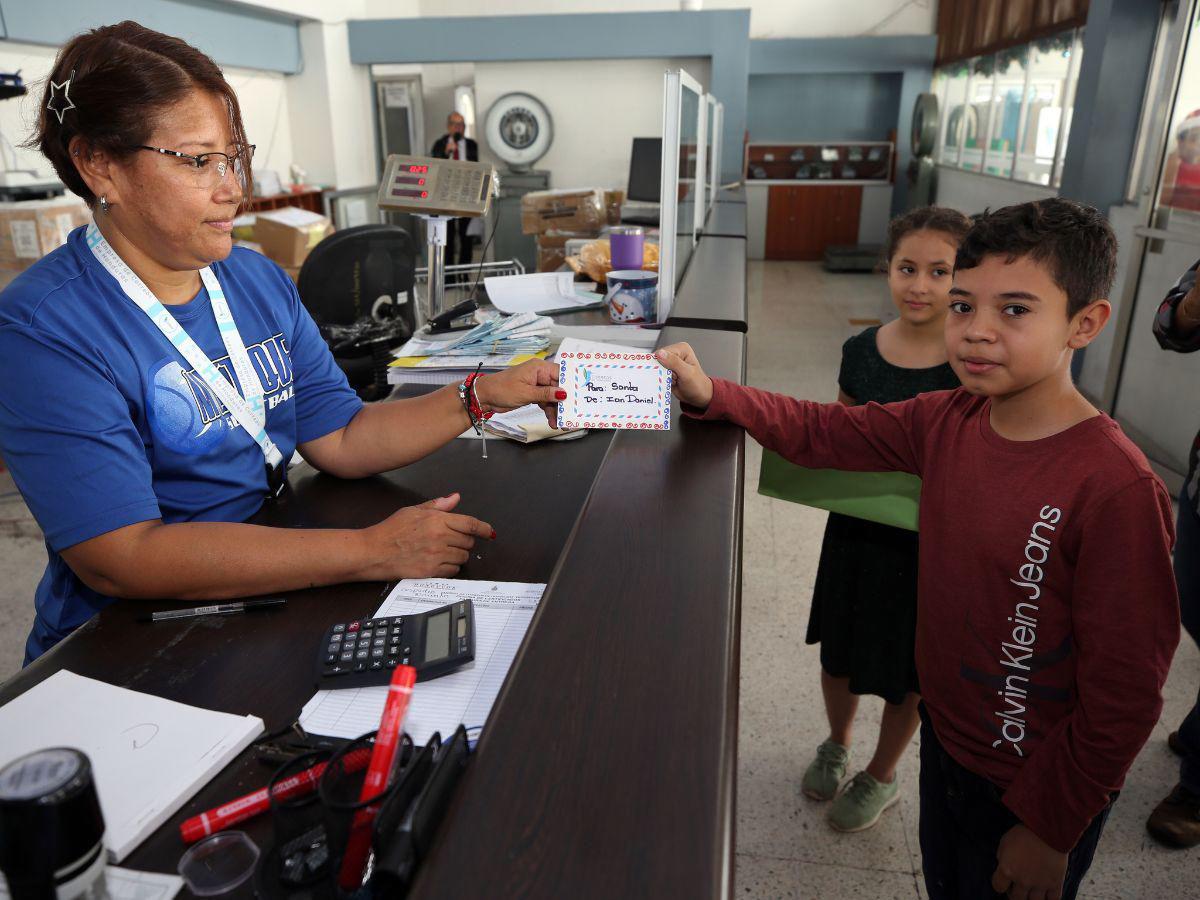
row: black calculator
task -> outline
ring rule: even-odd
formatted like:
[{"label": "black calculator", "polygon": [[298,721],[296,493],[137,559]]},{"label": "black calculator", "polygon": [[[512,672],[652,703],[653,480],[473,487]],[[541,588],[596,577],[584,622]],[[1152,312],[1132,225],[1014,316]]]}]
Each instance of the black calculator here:
[{"label": "black calculator", "polygon": [[320,644],[317,667],[317,687],[321,689],[337,689],[387,685],[397,665],[408,665],[417,669],[417,681],[425,681],[445,675],[474,660],[475,654],[474,610],[472,601],[464,600],[423,613],[339,623],[332,625]]}]

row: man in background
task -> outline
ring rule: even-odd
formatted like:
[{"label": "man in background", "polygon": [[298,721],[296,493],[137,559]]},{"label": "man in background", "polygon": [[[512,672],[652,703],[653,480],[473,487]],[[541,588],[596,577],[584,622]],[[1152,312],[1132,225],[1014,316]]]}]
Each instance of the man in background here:
[{"label": "man in background", "polygon": [[[430,155],[435,158],[454,159],[473,162],[478,161],[478,146],[476,141],[465,136],[465,118],[459,112],[451,112],[447,119],[447,132],[434,143]],[[472,259],[472,238],[466,233],[471,220],[467,218],[456,218],[449,221],[447,229],[447,243],[445,259],[447,265],[458,264],[469,264]]]}]

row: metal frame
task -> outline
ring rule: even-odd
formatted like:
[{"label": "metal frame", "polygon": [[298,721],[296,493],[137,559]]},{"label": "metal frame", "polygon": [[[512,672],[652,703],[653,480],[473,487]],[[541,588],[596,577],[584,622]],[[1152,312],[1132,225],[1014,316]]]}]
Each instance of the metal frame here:
[{"label": "metal frame", "polygon": [[421,74],[372,76],[374,91],[374,115],[377,132],[377,170],[382,173],[387,156],[398,151],[386,147],[386,137],[383,125],[384,93],[388,84],[407,83],[409,87],[410,133],[413,155],[425,155],[426,151],[424,128],[423,95],[423,83]]},{"label": "metal frame", "polygon": [[1147,128],[1139,134],[1134,159],[1141,157],[1139,209],[1139,218],[1145,224],[1134,228],[1134,243],[1130,250],[1130,264],[1121,288],[1121,301],[1112,324],[1114,331],[1102,395],[1095,399],[1102,408],[1114,414],[1126,362],[1132,322],[1149,240],[1166,240],[1167,230],[1151,226],[1150,221],[1155,209],[1159,186],[1166,155],[1163,151],[1169,131],[1179,86],[1195,0],[1175,0],[1164,6],[1159,34],[1162,57],[1159,87],[1156,95],[1148,95],[1153,110],[1143,123]]},{"label": "metal frame", "polygon": [[701,94],[699,99],[698,114],[697,149],[694,183],[696,200],[693,211],[693,236],[700,234],[703,230],[709,206],[707,162],[708,148],[708,94]]},{"label": "metal frame", "polygon": [[[658,322],[665,322],[669,315],[675,296],[676,243],[678,236],[678,219],[679,149],[681,133],[682,92],[685,87],[703,99],[699,83],[683,70],[668,70],[664,76],[662,147],[660,193],[660,261],[658,285]],[[691,241],[694,250],[695,234],[693,229]]]}]

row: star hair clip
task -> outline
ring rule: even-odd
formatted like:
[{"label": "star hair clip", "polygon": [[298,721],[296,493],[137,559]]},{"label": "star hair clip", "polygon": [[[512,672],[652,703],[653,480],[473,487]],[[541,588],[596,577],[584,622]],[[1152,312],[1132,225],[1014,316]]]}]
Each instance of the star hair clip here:
[{"label": "star hair clip", "polygon": [[61,126],[65,112],[76,108],[75,104],[69,99],[69,89],[76,71],[72,69],[68,78],[60,83],[50,82],[51,96],[46,108],[55,114]]}]

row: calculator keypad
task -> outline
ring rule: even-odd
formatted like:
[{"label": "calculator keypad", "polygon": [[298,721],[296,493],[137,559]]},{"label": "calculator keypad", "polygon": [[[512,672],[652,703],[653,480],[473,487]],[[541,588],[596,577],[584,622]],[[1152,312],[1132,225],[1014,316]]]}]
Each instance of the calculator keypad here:
[{"label": "calculator keypad", "polygon": [[376,620],[366,620],[337,624],[331,627],[326,639],[322,677],[330,678],[354,672],[393,670],[396,666],[410,663],[410,649],[404,642],[404,617],[393,617]]}]

